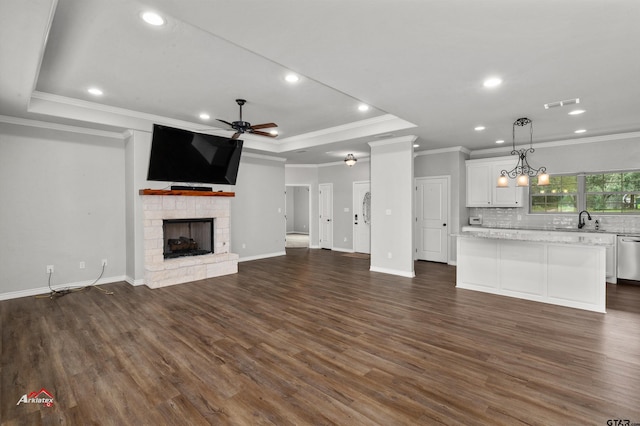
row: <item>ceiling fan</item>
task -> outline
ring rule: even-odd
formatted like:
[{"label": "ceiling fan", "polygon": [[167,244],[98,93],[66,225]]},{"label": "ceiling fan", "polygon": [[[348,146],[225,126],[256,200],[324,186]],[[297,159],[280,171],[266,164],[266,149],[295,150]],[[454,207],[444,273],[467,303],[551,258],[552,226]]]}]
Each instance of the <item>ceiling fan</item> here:
[{"label": "ceiling fan", "polygon": [[241,134],[246,133],[250,133],[263,136],[271,137],[275,137],[278,135],[267,132],[261,131],[258,129],[264,129],[277,127],[277,124],[273,123],[267,123],[252,125],[249,122],[243,121],[242,114],[242,107],[247,101],[243,99],[236,99],[236,102],[239,106],[240,112],[238,121],[229,122],[221,119],[216,119],[219,121],[226,124],[236,131],[232,137],[233,139],[237,139]]}]

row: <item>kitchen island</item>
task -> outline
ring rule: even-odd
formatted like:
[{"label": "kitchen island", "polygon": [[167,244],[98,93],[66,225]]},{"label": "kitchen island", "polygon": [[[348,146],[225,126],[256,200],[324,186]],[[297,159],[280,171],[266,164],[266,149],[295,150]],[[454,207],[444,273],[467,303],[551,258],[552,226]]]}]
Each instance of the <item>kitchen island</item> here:
[{"label": "kitchen island", "polygon": [[486,232],[463,232],[457,235],[457,276],[456,287],[604,313],[606,309],[606,250],[611,244],[609,239],[597,234],[589,235],[546,232],[522,232],[510,230],[491,230]]}]

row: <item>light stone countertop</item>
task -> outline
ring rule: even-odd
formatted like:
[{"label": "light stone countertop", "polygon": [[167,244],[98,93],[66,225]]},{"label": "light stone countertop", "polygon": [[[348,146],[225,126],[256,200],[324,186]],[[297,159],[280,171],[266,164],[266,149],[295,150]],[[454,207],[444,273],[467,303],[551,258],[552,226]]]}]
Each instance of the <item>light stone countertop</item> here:
[{"label": "light stone countertop", "polygon": [[609,247],[615,245],[615,239],[612,240],[611,234],[605,235],[600,235],[597,233],[576,233],[565,234],[560,232],[552,231],[518,232],[521,231],[533,231],[531,230],[505,229],[489,229],[485,228],[481,231],[463,232],[451,235],[455,237],[493,239],[546,243]]}]

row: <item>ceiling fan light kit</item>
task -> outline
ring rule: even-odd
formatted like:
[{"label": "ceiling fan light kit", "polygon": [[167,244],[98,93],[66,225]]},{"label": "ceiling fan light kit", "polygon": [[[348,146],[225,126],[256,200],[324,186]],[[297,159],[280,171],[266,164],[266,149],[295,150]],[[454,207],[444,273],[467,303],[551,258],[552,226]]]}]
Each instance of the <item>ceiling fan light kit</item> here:
[{"label": "ceiling fan light kit", "polygon": [[227,120],[217,119],[217,120],[231,127],[235,132],[232,137],[232,139],[237,139],[241,134],[250,133],[273,138],[277,136],[277,132],[274,133],[262,131],[258,129],[265,129],[278,127],[276,123],[267,123],[252,125],[249,122],[243,121],[242,114],[242,107],[247,101],[244,99],[236,99],[236,102],[239,106],[239,120],[231,122],[225,121]]},{"label": "ceiling fan light kit", "polygon": [[[544,186],[549,185],[549,176],[546,172],[546,167],[534,168],[529,165],[527,155],[535,152],[532,145],[533,131],[532,121],[526,117],[517,119],[513,124],[512,133],[512,148],[511,155],[518,155],[518,161],[515,167],[509,171],[502,170],[497,182],[497,187],[509,187],[509,178],[516,179],[516,186],[529,186],[529,178],[538,176],[538,186]],[[529,148],[516,150],[515,145],[515,132],[516,126],[521,127],[530,125],[530,144]]]},{"label": "ceiling fan light kit", "polygon": [[344,161],[347,166],[351,167],[356,164],[357,160],[354,155],[350,153],[346,156]]}]

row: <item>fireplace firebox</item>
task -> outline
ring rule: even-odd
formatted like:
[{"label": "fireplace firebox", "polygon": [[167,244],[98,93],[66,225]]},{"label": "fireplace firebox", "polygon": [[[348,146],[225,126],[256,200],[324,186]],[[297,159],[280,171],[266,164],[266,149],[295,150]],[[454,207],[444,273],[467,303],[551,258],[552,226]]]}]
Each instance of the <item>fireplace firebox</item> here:
[{"label": "fireplace firebox", "polygon": [[186,256],[196,256],[214,253],[214,218],[195,218],[193,219],[179,219],[163,220],[163,228],[164,242],[163,253],[165,259],[176,258]]}]

